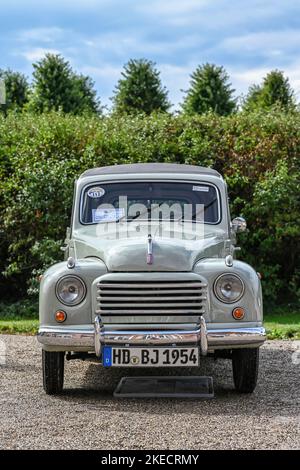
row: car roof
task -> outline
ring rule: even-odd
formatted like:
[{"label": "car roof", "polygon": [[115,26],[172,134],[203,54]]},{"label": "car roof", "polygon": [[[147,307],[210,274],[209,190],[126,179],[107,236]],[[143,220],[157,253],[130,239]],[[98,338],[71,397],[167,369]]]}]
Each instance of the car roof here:
[{"label": "car roof", "polygon": [[215,170],[211,168],[204,167],[193,165],[180,164],[170,163],[137,163],[135,164],[127,164],[108,166],[90,169],[81,174],[80,178],[92,176],[103,175],[128,174],[161,173],[169,173],[192,174],[210,175],[220,177],[222,176]]}]

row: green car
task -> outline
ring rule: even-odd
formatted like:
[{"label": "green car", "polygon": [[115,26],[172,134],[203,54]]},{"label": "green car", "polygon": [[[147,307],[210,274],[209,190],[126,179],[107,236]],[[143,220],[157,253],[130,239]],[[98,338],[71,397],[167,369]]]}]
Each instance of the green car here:
[{"label": "green car", "polygon": [[256,386],[259,358],[259,348],[267,338],[263,326],[262,295],[259,275],[252,267],[236,258],[236,233],[246,229],[246,221],[240,217],[230,220],[226,182],[216,170],[201,167],[175,164],[145,163],[143,164],[119,165],[92,169],[83,173],[75,183],[74,198],[71,225],[64,244],[65,260],[50,267],[43,275],[40,288],[40,324],[38,339],[42,345],[44,390],[49,394],[60,393],[63,387],[65,355],[69,359],[92,359],[107,368],[116,367],[197,367],[203,355],[232,359],[234,385],[239,392],[250,393]]}]

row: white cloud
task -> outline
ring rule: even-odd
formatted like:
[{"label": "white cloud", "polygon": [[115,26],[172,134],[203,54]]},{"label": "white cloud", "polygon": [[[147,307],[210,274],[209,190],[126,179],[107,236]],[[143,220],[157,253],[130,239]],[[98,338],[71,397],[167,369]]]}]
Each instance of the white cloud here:
[{"label": "white cloud", "polygon": [[[265,76],[270,72],[271,68],[269,67],[259,67],[257,68],[253,68],[241,70],[229,69],[230,78],[232,82],[233,86],[236,90],[236,94],[246,94],[250,85],[256,84],[260,84]],[[284,68],[284,75],[289,78],[290,84],[294,90],[296,94],[298,101],[300,97],[300,62],[296,62],[292,63]]]},{"label": "white cloud", "polygon": [[176,110],[180,109],[179,103],[181,102],[184,94],[182,90],[186,90],[189,85],[190,75],[194,69],[195,65],[190,64],[182,66],[178,66],[170,64],[164,63],[166,64],[159,64],[158,68],[161,72],[161,77],[163,85],[169,90],[169,98],[171,102],[174,106],[172,107]]},{"label": "white cloud", "polygon": [[137,6],[137,11],[138,11],[149,16],[155,17],[156,21],[165,23],[174,26],[184,26],[193,23],[201,18],[200,14],[202,9],[211,4],[211,0],[154,0],[142,3]]},{"label": "white cloud", "polygon": [[218,33],[223,30],[228,30],[234,27],[240,29],[245,26],[248,31],[248,24],[269,23],[276,18],[278,19],[288,12],[295,15],[299,13],[299,0],[289,0],[287,3],[282,0],[250,0],[243,2],[236,0],[149,0],[138,4],[137,10],[150,16],[157,22],[176,27],[200,28],[204,31],[215,31]]},{"label": "white cloud", "polygon": [[102,66],[84,66],[79,68],[80,72],[83,74],[88,75],[94,78],[95,79],[106,79],[110,81],[111,83],[114,82],[120,78],[121,71],[121,67],[111,65],[107,64],[103,64]]},{"label": "white cloud", "polygon": [[35,28],[24,30],[19,31],[17,34],[17,39],[22,42],[30,42],[35,41],[47,43],[54,42],[61,39],[66,35],[68,31],[58,27],[38,27],[40,28]]},{"label": "white cloud", "polygon": [[190,13],[197,11],[202,7],[206,5],[210,4],[210,0],[156,0],[152,0],[138,6],[138,10],[148,13],[154,13],[158,15],[164,15],[168,17],[180,15]]},{"label": "white cloud", "polygon": [[[66,10],[70,9],[75,10],[81,10],[82,8],[97,9],[102,7],[108,4],[112,0],[44,0],[42,3],[41,0],[26,0],[26,8],[29,12],[30,9],[42,8],[46,10]],[[9,6],[15,9],[20,8],[20,3],[23,3],[22,0],[10,0]]]},{"label": "white cloud", "polygon": [[267,55],[271,53],[278,56],[285,50],[298,49],[300,40],[300,29],[285,29],[285,30],[265,32],[258,32],[245,35],[230,37],[223,40],[220,45],[221,49],[232,52],[247,52]]},{"label": "white cloud", "polygon": [[189,32],[172,38],[168,37],[161,39],[154,37],[150,39],[144,34],[144,31],[133,31],[135,32],[126,31],[126,34],[119,32],[109,33],[105,33],[98,35],[83,38],[77,45],[80,48],[84,47],[86,59],[99,61],[99,58],[106,61],[110,58],[111,61],[121,61],[122,65],[131,58],[140,58],[145,57],[156,62],[164,62],[167,57],[180,55],[183,56],[197,48],[197,52],[204,44],[207,38],[196,33]]},{"label": "white cloud", "polygon": [[49,53],[53,54],[57,54],[61,53],[56,49],[40,48],[36,48],[28,50],[27,50],[21,53],[21,55],[31,62],[38,60],[45,56],[45,54]]},{"label": "white cloud", "polygon": [[265,75],[271,70],[263,67],[261,68],[256,68],[240,70],[229,69],[228,72],[230,76],[230,80],[232,84],[234,89],[236,90],[235,95],[246,95],[249,87],[254,84],[259,84]]}]

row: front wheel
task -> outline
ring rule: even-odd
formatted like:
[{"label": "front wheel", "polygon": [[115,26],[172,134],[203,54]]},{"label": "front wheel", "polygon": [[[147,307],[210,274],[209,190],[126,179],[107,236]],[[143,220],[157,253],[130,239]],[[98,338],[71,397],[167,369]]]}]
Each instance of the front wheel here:
[{"label": "front wheel", "polygon": [[244,349],[236,349],[232,351],[232,356],[233,376],[235,387],[238,392],[245,393],[252,393],[256,386],[258,374],[259,358],[259,348],[246,348]]},{"label": "front wheel", "polygon": [[43,386],[46,393],[50,395],[57,394],[61,392],[63,388],[64,376],[64,352],[53,352],[43,350],[42,353],[43,377]]}]

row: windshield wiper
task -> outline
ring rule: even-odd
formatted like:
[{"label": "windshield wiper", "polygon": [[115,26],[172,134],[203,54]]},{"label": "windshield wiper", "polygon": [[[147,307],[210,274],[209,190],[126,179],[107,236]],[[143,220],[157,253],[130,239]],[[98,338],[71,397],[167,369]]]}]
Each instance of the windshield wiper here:
[{"label": "windshield wiper", "polygon": [[154,209],[156,209],[160,207],[163,203],[164,202],[162,202],[158,204],[154,207],[150,207],[152,208],[146,207],[148,208],[144,211],[138,214],[137,214],[128,220],[130,222],[147,213],[148,213]]},{"label": "windshield wiper", "polygon": [[[197,211],[196,212],[192,217],[193,221],[199,213],[204,212],[210,207],[217,201],[217,197],[211,201],[211,202],[206,205],[205,204],[203,210],[202,208]],[[184,219],[184,215],[177,219],[176,218],[176,222],[180,221]]]}]

